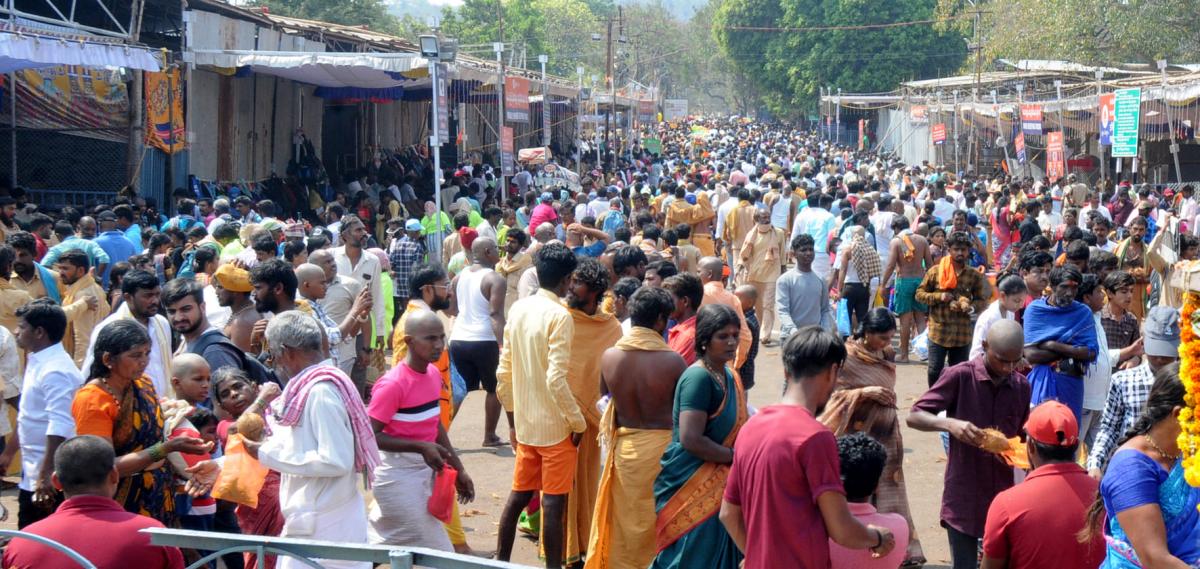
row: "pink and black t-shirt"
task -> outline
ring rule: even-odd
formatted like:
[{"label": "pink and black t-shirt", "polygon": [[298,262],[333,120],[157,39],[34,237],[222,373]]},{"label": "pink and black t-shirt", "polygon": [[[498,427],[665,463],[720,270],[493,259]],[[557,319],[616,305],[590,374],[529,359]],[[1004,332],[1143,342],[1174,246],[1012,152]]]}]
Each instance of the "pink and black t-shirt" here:
[{"label": "pink and black t-shirt", "polygon": [[382,434],[403,439],[430,442],[434,442],[437,438],[440,415],[440,401],[442,382],[441,374],[432,363],[422,374],[410,368],[407,362],[402,362],[380,378],[372,390],[372,396],[367,411],[370,418],[387,424]]}]

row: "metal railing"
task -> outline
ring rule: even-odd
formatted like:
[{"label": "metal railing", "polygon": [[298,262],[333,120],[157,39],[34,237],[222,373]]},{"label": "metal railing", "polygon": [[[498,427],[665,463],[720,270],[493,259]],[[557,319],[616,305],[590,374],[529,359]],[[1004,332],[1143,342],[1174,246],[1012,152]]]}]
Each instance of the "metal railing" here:
[{"label": "metal railing", "polygon": [[65,555],[84,569],[96,569],[96,566],[77,552],[64,545],[52,540],[38,535],[16,530],[0,530],[0,538],[25,539],[36,542],[51,548]]},{"label": "metal railing", "polygon": [[254,552],[257,556],[259,567],[263,567],[265,554],[295,558],[307,565],[318,569],[322,567],[317,560],[357,561],[388,565],[392,569],[410,569],[414,567],[428,567],[436,569],[518,569],[526,566],[424,548],[355,544],[299,539],[158,528],[140,530],[149,535],[153,545],[177,547],[211,552],[187,568],[197,569],[224,554],[240,552]]}]

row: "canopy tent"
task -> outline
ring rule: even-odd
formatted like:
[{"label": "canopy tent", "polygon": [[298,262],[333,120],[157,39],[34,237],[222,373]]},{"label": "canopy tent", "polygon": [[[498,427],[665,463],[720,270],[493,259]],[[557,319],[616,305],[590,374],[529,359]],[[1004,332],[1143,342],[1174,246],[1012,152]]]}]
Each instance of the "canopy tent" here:
[{"label": "canopy tent", "polygon": [[15,31],[0,31],[0,73],[8,73],[22,69],[41,68],[63,65],[73,65],[97,68],[120,67],[156,72],[162,69],[161,56],[154,50],[144,47],[122,44],[100,42]]},{"label": "canopy tent", "polygon": [[188,53],[193,64],[232,68],[249,67],[253,72],[272,75],[298,82],[329,88],[386,89],[404,86],[425,78],[421,71],[428,66],[428,60],[415,53],[307,52],[239,51],[235,50],[195,50]]}]

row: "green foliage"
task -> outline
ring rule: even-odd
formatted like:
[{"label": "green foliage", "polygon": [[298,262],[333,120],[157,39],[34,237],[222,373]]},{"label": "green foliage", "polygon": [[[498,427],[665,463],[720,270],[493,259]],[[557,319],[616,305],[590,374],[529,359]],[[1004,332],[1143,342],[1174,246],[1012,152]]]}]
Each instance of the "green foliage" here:
[{"label": "green foliage", "polygon": [[398,33],[403,30],[399,20],[388,12],[382,0],[256,0],[255,5],[267,7],[272,14],[327,22],[345,25],[358,26],[364,25],[373,30],[385,33]]},{"label": "green foliage", "polygon": [[967,50],[959,31],[952,29],[940,30],[928,25],[859,30],[790,31],[759,31],[731,29],[737,27],[799,28],[890,23],[931,19],[937,6],[937,0],[890,0],[886,2],[871,2],[867,0],[723,0],[714,17],[713,36],[723,52],[740,68],[759,81],[763,100],[769,110],[780,116],[798,116],[815,107],[820,86],[832,86],[850,92],[880,92],[893,90],[903,81],[932,77],[957,70],[965,60]]},{"label": "green foliage", "polygon": [[[1088,64],[1150,63],[1160,58],[1192,62],[1200,45],[1200,32],[1195,25],[1195,15],[1200,9],[1200,0],[979,0],[982,10],[981,19],[985,62],[998,58],[1017,59],[1059,59]],[[940,0],[938,10],[941,16],[971,15],[976,9],[964,0]],[[972,17],[954,20],[954,27],[967,34],[971,31]]]}]

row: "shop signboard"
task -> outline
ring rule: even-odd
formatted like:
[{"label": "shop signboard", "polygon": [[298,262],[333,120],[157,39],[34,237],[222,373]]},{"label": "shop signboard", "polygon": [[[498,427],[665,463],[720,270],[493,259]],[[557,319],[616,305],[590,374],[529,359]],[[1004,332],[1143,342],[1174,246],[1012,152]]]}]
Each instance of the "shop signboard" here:
[{"label": "shop signboard", "polygon": [[1115,93],[1104,93],[1099,96],[1099,141],[1101,145],[1108,146],[1112,144],[1112,139],[1115,114]]},{"label": "shop signboard", "polygon": [[685,119],[688,115],[688,99],[665,99],[663,104],[664,106],[664,117],[666,121],[675,121]]},{"label": "shop signboard", "polygon": [[515,76],[505,76],[505,117],[508,122],[530,123],[529,79]]},{"label": "shop signboard", "polygon": [[514,143],[514,132],[512,127],[505,126],[501,128],[501,154],[502,176],[515,176],[514,161],[515,148]]},{"label": "shop signboard", "polygon": [[1112,157],[1137,157],[1141,88],[1119,89],[1114,94],[1114,116],[1112,137]]},{"label": "shop signboard", "polygon": [[1024,104],[1020,106],[1021,131],[1028,135],[1042,136],[1043,132],[1043,111],[1041,105],[1033,104]]},{"label": "shop signboard", "polygon": [[1047,154],[1046,175],[1052,183],[1065,175],[1065,171],[1066,163],[1065,158],[1064,137],[1062,131],[1052,131],[1047,134]]}]

